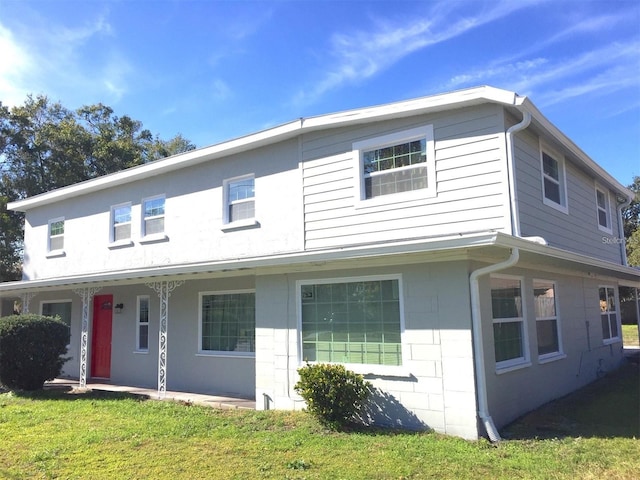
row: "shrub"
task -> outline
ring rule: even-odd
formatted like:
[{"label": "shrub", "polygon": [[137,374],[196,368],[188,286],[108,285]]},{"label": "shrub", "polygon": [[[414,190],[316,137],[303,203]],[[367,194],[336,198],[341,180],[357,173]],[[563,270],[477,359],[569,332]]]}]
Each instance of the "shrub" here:
[{"label": "shrub", "polygon": [[0,319],[0,383],[9,389],[28,390],[37,390],[42,388],[45,381],[53,379],[60,374],[63,365],[68,359],[62,356],[67,353],[67,343],[69,336],[69,327],[63,322],[57,318],[45,317],[38,315],[26,314],[9,316]]},{"label": "shrub", "polygon": [[345,369],[343,365],[327,364],[308,364],[298,370],[300,379],[294,387],[295,391],[303,397],[306,402],[308,411],[318,418],[322,423],[332,428],[336,428],[344,426],[351,421],[369,396],[371,384],[364,380],[362,376]]}]

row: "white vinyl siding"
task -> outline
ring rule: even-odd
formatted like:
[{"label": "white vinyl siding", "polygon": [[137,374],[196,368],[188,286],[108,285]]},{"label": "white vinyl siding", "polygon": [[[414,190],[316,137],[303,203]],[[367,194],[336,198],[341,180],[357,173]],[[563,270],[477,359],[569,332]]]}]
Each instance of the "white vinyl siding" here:
[{"label": "white vinyl siding", "polygon": [[[303,178],[305,247],[310,249],[454,234],[491,230],[508,231],[504,161],[504,137],[499,122],[500,116],[493,107],[462,111],[439,118],[427,117],[415,120],[413,125],[397,121],[389,124],[369,126],[361,130],[337,132],[331,137],[306,136],[303,145]],[[434,135],[435,174],[428,178],[435,178],[432,195],[424,189],[364,199],[363,177],[351,149],[356,138],[381,138],[380,132],[387,130],[410,131],[420,119],[423,124],[433,125]]]}]

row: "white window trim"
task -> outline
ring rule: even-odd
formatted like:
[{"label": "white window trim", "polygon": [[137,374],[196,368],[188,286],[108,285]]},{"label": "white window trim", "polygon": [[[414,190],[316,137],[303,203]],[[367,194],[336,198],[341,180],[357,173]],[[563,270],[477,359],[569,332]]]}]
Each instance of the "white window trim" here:
[{"label": "white window trim", "polygon": [[[411,375],[407,367],[410,363],[409,349],[405,332],[405,323],[403,283],[401,274],[390,274],[384,275],[311,279],[300,280],[296,281],[296,289],[295,294],[296,298],[297,320],[297,364],[300,367],[307,363],[303,358],[302,345],[302,308],[301,287],[305,285],[311,285],[341,283],[347,283],[363,281],[398,280],[399,309],[400,313],[400,331],[402,358],[402,365],[398,366],[371,364],[343,363],[333,362],[320,362],[323,363],[337,363],[356,373],[364,375],[377,375],[400,376],[405,377]],[[307,362],[313,364],[319,362]]]},{"label": "white window trim", "polygon": [[[57,299],[53,300],[41,300],[40,303],[40,315],[44,315],[43,311],[44,305],[44,304],[57,303],[71,303],[71,307],[73,312],[73,300],[71,299]],[[72,331],[71,326],[72,318],[70,319],[69,332],[69,344],[66,344],[68,348],[71,344],[71,339]]]},{"label": "white window trim", "polygon": [[[542,193],[542,200],[544,204],[557,210],[565,214],[569,214],[568,203],[565,157],[558,152],[558,151],[551,148],[540,140],[539,152],[540,164],[540,173]],[[544,166],[543,155],[544,153],[553,158],[558,164],[559,179],[558,181],[560,192],[560,199],[561,203],[559,204],[551,200],[546,197],[544,181],[547,177],[544,172]],[[555,179],[550,178],[550,180],[555,181]]]},{"label": "white window trim", "polygon": [[[536,340],[537,338],[537,321],[543,321],[554,320],[556,321],[556,325],[558,340],[558,351],[544,354],[538,354],[538,363],[546,363],[558,359],[566,357],[563,350],[562,333],[560,315],[560,308],[558,300],[558,294],[557,281],[553,280],[534,278],[532,281],[532,291],[535,291],[535,286],[536,282],[541,282],[553,284],[554,294],[555,317],[543,317],[539,318],[535,315],[536,327]],[[535,314],[535,307],[534,309],[534,316]]]},{"label": "white window trim", "polygon": [[[594,192],[595,196],[596,212],[596,219],[599,230],[612,235],[612,224],[611,205],[611,201],[610,197],[609,190],[603,187],[596,183]],[[607,226],[603,226],[600,224],[599,213],[601,210],[605,212],[607,222]],[[598,192],[601,192],[604,196],[605,202],[605,206],[603,210],[598,203]]]},{"label": "white window trim", "polygon": [[[220,230],[229,231],[236,229],[246,228],[259,225],[259,223],[256,219],[257,216],[254,210],[254,217],[235,221],[230,221],[229,216],[229,206],[234,203],[242,203],[250,201],[254,201],[254,209],[257,207],[255,190],[256,186],[255,179],[255,174],[252,173],[244,175],[230,178],[223,180],[223,216],[223,226]],[[235,182],[240,181],[246,179],[254,179],[254,196],[250,199],[245,199],[235,202],[229,202],[229,184]]]},{"label": "white window trim", "polygon": [[198,328],[197,351],[196,356],[219,357],[248,358],[255,358],[257,352],[237,352],[213,350],[202,350],[202,298],[206,295],[222,295],[229,294],[256,293],[256,289],[239,289],[237,290],[220,290],[199,292],[198,297]]},{"label": "white window trim", "polygon": [[[112,205],[110,211],[110,218],[109,241],[109,248],[113,248],[124,247],[133,245],[133,211],[131,202],[124,202],[116,205]],[[131,215],[131,220],[128,222],[131,227],[131,233],[129,238],[116,241],[114,233],[115,227],[115,210],[118,208],[127,207],[127,205],[130,209]]]},{"label": "white window trim", "polygon": [[[139,241],[142,244],[159,242],[168,240],[168,236],[166,234],[167,229],[166,204],[166,194],[160,194],[148,197],[142,199],[140,216],[141,224],[141,228],[140,232],[141,238]],[[145,217],[145,203],[153,200],[160,199],[164,199],[165,213],[161,215]],[[164,218],[164,231],[161,233],[146,235],[146,220],[151,219],[155,219],[158,218]]]},{"label": "white window trim", "polygon": [[[614,312],[616,315],[616,321],[618,334],[616,337],[604,338],[603,336],[603,344],[607,345],[615,343],[618,343],[622,341],[621,325],[621,317],[619,300],[618,293],[618,288],[613,285],[598,285],[598,302],[599,300],[599,290],[602,288],[609,288],[613,289],[614,295],[614,300],[616,311]],[[601,315],[604,313],[599,310],[599,323],[601,326]],[[609,316],[609,330],[611,325]],[[611,311],[607,311],[607,313],[611,313]]]},{"label": "white window trim", "polygon": [[491,335],[494,342],[494,353],[495,351],[495,339],[493,333],[493,325],[496,323],[511,323],[515,321],[521,321],[522,337],[522,346],[523,356],[499,362],[495,362],[497,374],[503,373],[531,366],[529,347],[529,338],[528,333],[526,299],[527,298],[525,282],[523,276],[506,275],[498,274],[491,274],[489,282],[489,288],[490,294],[489,299],[491,303],[491,278],[514,280],[518,280],[520,283],[522,307],[522,317],[507,318],[493,319],[493,312],[491,313],[492,323],[492,331]]},{"label": "white window trim", "polygon": [[[437,195],[436,182],[435,152],[434,131],[433,124],[423,126],[355,142],[352,145],[352,156],[354,164],[355,198],[357,208],[371,207],[380,205],[393,204],[400,202],[434,197]],[[363,152],[400,143],[412,141],[420,139],[426,139],[427,188],[392,194],[366,199],[365,194],[365,183],[363,157]]]},{"label": "white window trim", "polygon": [[150,295],[138,295],[136,298],[136,340],[134,353],[139,353],[146,354],[149,352],[149,348],[140,348],[140,326],[144,324],[140,320],[140,306],[141,300],[146,300],[149,308],[149,319],[147,323],[147,342],[149,346],[151,338],[150,331],[150,325],[151,321],[150,312]]},{"label": "white window trim", "polygon": [[64,256],[66,255],[65,248],[52,250],[51,247],[51,241],[52,237],[50,231],[51,233],[51,224],[62,221],[64,225],[65,232],[61,235],[65,244],[64,240],[66,235],[66,227],[65,216],[54,218],[49,220],[47,226],[47,252],[46,257],[49,258]]}]

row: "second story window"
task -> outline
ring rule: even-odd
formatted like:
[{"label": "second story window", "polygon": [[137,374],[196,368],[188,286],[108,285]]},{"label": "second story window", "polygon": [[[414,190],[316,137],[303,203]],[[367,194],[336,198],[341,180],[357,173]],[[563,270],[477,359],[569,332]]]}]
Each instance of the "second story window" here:
[{"label": "second story window", "polygon": [[142,235],[143,237],[161,235],[165,232],[165,196],[157,196],[143,200],[143,208]]},{"label": "second story window", "polygon": [[131,237],[131,204],[123,204],[112,207],[111,212],[111,233],[110,242],[119,242],[129,240]]},{"label": "second story window", "polygon": [[224,185],[225,197],[225,213],[224,217],[225,223],[229,223],[253,219],[255,216],[255,180],[254,176],[246,176],[225,181]]},{"label": "second story window", "polygon": [[433,196],[435,192],[435,167],[433,139],[433,127],[429,125],[407,131],[395,133],[355,143],[353,147],[360,171],[360,200],[366,200],[396,194],[405,194],[412,191],[414,196]]},{"label": "second story window", "polygon": [[48,228],[48,252],[62,252],[64,248],[64,218],[58,218],[49,221]]},{"label": "second story window", "polygon": [[610,212],[609,197],[605,190],[604,190],[596,186],[596,199],[597,211],[598,223],[599,229],[607,232],[611,234],[611,223]]},{"label": "second story window", "polygon": [[546,151],[542,151],[541,157],[542,175],[543,203],[567,214],[567,208],[564,163],[563,159],[560,155]]}]

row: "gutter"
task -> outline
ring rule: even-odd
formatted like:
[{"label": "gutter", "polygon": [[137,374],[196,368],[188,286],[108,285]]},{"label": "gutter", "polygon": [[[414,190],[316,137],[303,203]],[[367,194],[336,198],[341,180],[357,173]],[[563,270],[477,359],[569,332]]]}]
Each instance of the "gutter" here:
[{"label": "gutter", "polygon": [[[509,259],[502,262],[477,269],[470,274],[470,293],[475,372],[478,408],[478,415],[490,440],[495,443],[501,440],[499,433],[489,412],[486,379],[482,333],[482,318],[480,304],[479,277],[511,267],[518,262],[520,255],[519,248],[513,247]],[[509,189],[511,213],[512,235],[521,238],[519,213],[515,181],[514,152],[514,134],[528,127],[532,118],[530,112],[523,110],[523,120],[506,131],[506,143],[507,168],[509,180]]]}]

